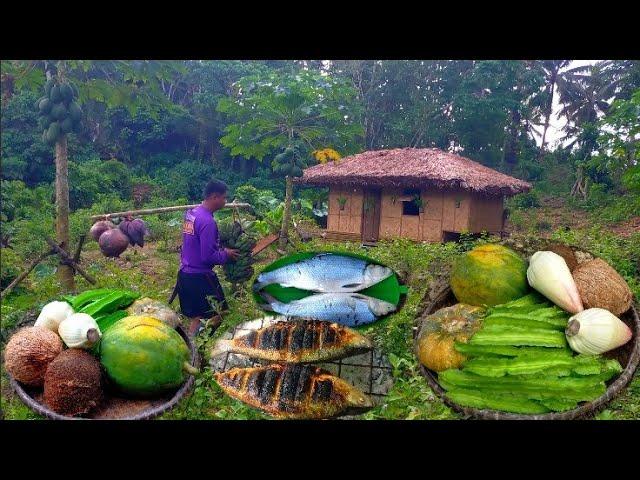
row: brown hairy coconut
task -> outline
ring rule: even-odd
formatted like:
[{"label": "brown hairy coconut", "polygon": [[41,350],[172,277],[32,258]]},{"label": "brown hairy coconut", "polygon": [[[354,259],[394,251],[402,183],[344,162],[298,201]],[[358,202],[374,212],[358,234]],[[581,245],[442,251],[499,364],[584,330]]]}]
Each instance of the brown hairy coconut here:
[{"label": "brown hairy coconut", "polygon": [[99,239],[99,245],[103,254],[108,257],[119,257],[127,248],[129,244],[129,239],[123,232],[116,228],[103,232]]},{"label": "brown hairy coconut", "polygon": [[92,226],[90,230],[90,234],[95,241],[99,241],[100,236],[106,231],[115,228],[115,225],[110,221],[98,221]]},{"label": "brown hairy coconut", "polygon": [[633,295],[629,287],[625,281],[610,265],[600,258],[597,258],[580,264],[572,273],[579,293],[585,309],[592,308],[602,308],[608,310],[615,315],[619,316],[631,307]]},{"label": "brown hairy coconut", "polygon": [[103,397],[101,368],[98,360],[86,351],[79,349],[67,349],[60,354],[49,365],[46,372],[44,384],[44,403],[58,414],[72,416],[86,414],[100,404]]},{"label": "brown hairy coconut", "polygon": [[553,244],[548,246],[547,250],[555,253],[561,256],[565,261],[570,271],[572,271],[578,266],[578,262],[575,254],[573,250],[567,246],[562,244]]},{"label": "brown hairy coconut", "polygon": [[25,327],[16,332],[8,341],[5,351],[5,364],[7,372],[19,382],[30,386],[39,387],[43,385],[46,370],[48,366],[63,350],[63,343],[57,334],[44,327]]}]

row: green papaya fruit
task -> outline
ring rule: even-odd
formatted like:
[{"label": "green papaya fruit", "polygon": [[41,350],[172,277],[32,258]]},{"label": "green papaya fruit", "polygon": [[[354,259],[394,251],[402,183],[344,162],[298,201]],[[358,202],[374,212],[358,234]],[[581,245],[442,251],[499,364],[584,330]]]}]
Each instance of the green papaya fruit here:
[{"label": "green papaya fruit", "polygon": [[73,99],[73,91],[71,87],[68,83],[64,83],[60,85],[60,93],[64,102],[70,103]]},{"label": "green papaya fruit", "polygon": [[50,144],[52,144],[56,142],[61,132],[60,125],[58,122],[52,122],[46,132],[46,142]]},{"label": "green papaya fruit", "polygon": [[38,100],[36,100],[34,104],[34,108],[37,110],[39,110],[39,106],[40,102],[44,99],[48,99],[47,95],[42,97],[38,98]]},{"label": "green papaya fruit", "polygon": [[196,373],[195,368],[189,364],[190,352],[185,341],[173,328],[154,318],[145,316],[130,316],[119,321],[103,333],[100,345],[100,360],[110,381],[120,390],[130,395],[139,396],[155,396],[176,389],[186,381],[188,374]]},{"label": "green papaya fruit", "polygon": [[62,101],[63,99],[59,85],[54,85],[51,89],[49,96],[49,100],[50,99],[52,103],[56,104]]},{"label": "green papaya fruit", "polygon": [[38,108],[41,115],[47,115],[52,109],[52,104],[51,102],[48,98],[44,97],[39,101],[38,106]]},{"label": "green papaya fruit", "polygon": [[78,122],[81,120],[82,116],[82,111],[78,104],[77,103],[72,101],[69,105],[68,110],[69,110],[69,114],[72,119],[74,122]]},{"label": "green papaya fruit", "polygon": [[72,132],[73,130],[73,122],[71,118],[70,117],[66,117],[60,124],[60,128],[62,133],[66,134]]},{"label": "green papaya fruit", "polygon": [[55,84],[55,80],[52,78],[51,77],[45,84],[45,93],[47,96],[51,96],[50,95],[52,88]]},{"label": "green papaya fruit", "polygon": [[62,103],[58,103],[53,106],[51,110],[51,114],[54,120],[61,121],[63,120],[67,117],[68,113],[67,109]]}]

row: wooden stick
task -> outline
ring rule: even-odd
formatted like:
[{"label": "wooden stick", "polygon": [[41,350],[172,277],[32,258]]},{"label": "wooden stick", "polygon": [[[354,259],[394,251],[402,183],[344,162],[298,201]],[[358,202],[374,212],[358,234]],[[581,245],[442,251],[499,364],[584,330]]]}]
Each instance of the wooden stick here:
[{"label": "wooden stick", "polygon": [[27,269],[12,281],[0,294],[0,299],[5,297],[9,292],[23,280],[27,277],[30,272],[43,260],[54,253],[52,250],[48,250],[48,251],[41,254],[28,265]]},{"label": "wooden stick", "polygon": [[[94,215],[90,217],[92,221],[103,220],[107,220],[114,217],[139,216],[185,210],[197,207],[202,204],[193,204],[191,205],[185,205],[166,207],[162,207],[138,210],[134,210],[122,212],[118,212],[98,215]],[[251,204],[247,203],[241,203],[231,202],[233,203],[228,203],[222,208],[252,208]]]},{"label": "wooden stick", "polygon": [[67,263],[71,266],[87,280],[90,284],[96,284],[95,279],[91,276],[70,257],[69,254],[51,239],[48,237],[44,238],[54,251]]},{"label": "wooden stick", "polygon": [[79,240],[73,259],[74,261],[75,262],[79,264],[81,260],[80,257],[82,248],[86,238],[86,234],[81,234]]}]

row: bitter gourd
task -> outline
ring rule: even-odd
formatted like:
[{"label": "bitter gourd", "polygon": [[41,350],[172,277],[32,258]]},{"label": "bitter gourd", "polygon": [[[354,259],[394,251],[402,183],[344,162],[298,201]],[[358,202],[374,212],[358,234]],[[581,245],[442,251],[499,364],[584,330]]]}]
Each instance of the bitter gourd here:
[{"label": "bitter gourd", "polygon": [[447,391],[458,387],[492,391],[526,395],[529,399],[561,398],[569,400],[582,401],[592,400],[603,394],[606,389],[602,375],[594,375],[582,377],[557,377],[538,375],[510,375],[495,378],[482,376],[459,370],[447,370],[439,374],[439,382]]},{"label": "bitter gourd", "polygon": [[559,348],[566,347],[567,343],[564,332],[502,325],[491,325],[484,327],[471,338],[469,343],[476,345],[500,345],[523,346],[538,346]]},{"label": "bitter gourd", "polygon": [[449,398],[460,405],[482,409],[491,409],[514,413],[529,414],[538,414],[547,413],[551,410],[544,405],[535,401],[525,398],[507,394],[498,394],[493,392],[454,388],[446,393]]},{"label": "bitter gourd", "polygon": [[485,318],[483,324],[484,326],[495,325],[504,325],[534,328],[549,330],[565,330],[567,323],[564,319],[562,325],[556,325],[553,323],[537,319],[529,318],[514,319],[510,317],[504,316],[493,315]]}]

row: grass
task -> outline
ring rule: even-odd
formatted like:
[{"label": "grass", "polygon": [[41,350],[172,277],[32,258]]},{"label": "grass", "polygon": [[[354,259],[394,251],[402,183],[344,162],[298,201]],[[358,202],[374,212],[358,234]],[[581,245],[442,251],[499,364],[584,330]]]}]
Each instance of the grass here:
[{"label": "grass", "polygon": [[[447,407],[435,396],[421,376],[412,349],[412,327],[422,299],[429,287],[429,283],[459,252],[472,246],[470,240],[458,244],[422,244],[404,240],[382,242],[375,248],[365,248],[353,243],[332,243],[315,241],[298,245],[299,250],[306,251],[326,249],[365,254],[393,268],[409,287],[404,306],[396,313],[378,322],[361,328],[388,356],[393,368],[394,384],[384,403],[363,415],[363,419],[453,419],[461,417]],[[100,286],[130,288],[148,296],[166,300],[171,293],[178,266],[178,254],[166,247],[166,242],[162,246],[152,243],[136,253],[130,250],[119,259],[108,259],[101,256],[91,244],[84,256],[84,263],[90,272],[99,279]],[[175,409],[164,414],[160,419],[265,419],[269,417],[225,395],[213,380],[211,370],[205,369],[197,379],[192,394],[179,403]],[[42,306],[60,293],[60,289],[50,271],[39,276],[32,274],[23,288],[17,290],[1,303],[2,332],[7,335],[27,315],[35,315]],[[634,244],[639,237],[626,239],[598,236],[587,231],[578,234],[572,231],[573,238],[558,232],[552,234],[562,240],[588,244],[594,253],[600,254],[625,276],[638,296],[640,283],[632,261],[639,248]],[[198,341],[198,346],[207,366],[212,343],[227,330],[244,321],[264,315],[254,304],[246,287],[233,294],[220,273],[230,307],[221,327],[214,335],[204,334]],[[636,375],[630,387],[603,411],[596,418],[611,419],[640,418],[640,379]],[[31,419],[40,417],[25,406],[11,390],[3,367],[0,405],[5,419]],[[276,258],[275,252],[267,250],[256,271]],[[84,280],[78,280],[78,289],[83,290],[90,287]]]}]

